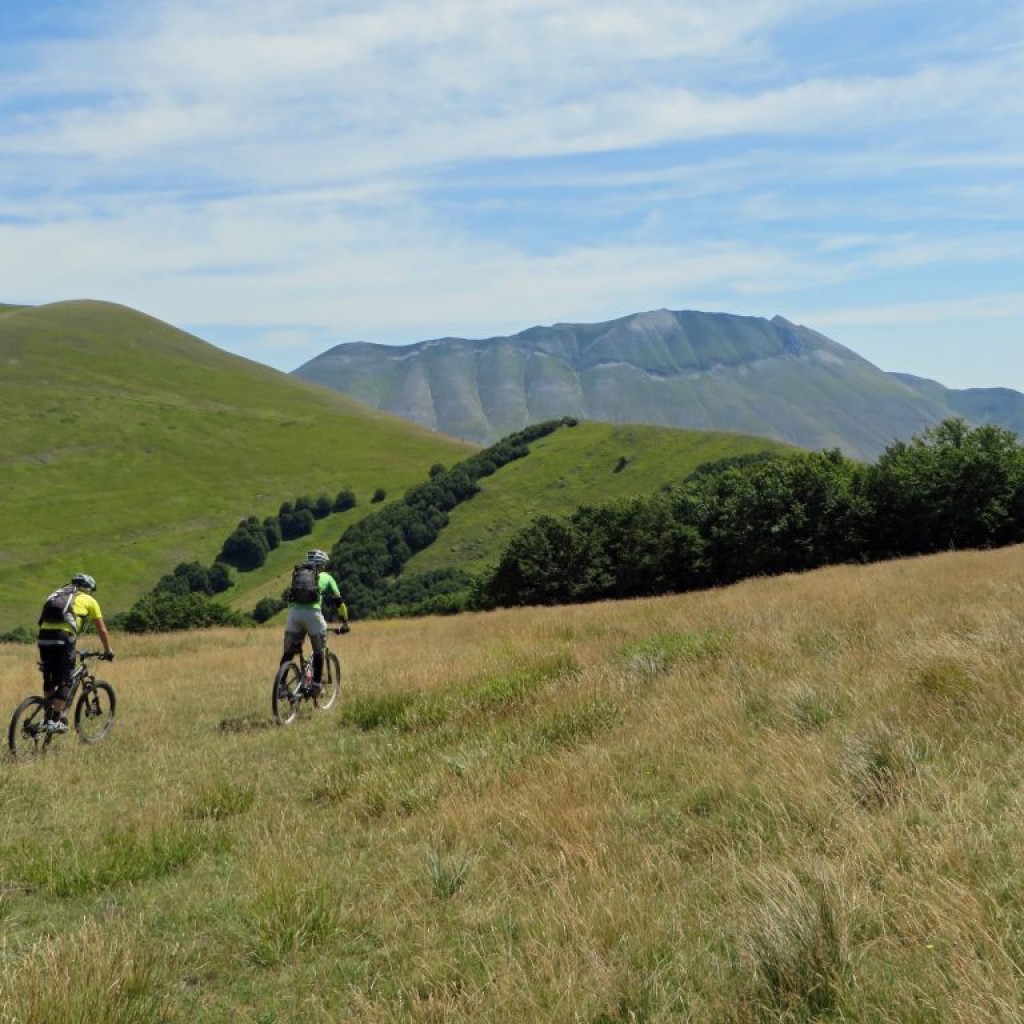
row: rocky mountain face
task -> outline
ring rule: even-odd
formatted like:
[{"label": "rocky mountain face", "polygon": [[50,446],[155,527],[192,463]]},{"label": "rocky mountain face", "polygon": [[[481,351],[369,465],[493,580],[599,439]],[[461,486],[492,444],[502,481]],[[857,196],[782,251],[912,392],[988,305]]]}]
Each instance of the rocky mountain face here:
[{"label": "rocky mountain face", "polygon": [[837,447],[850,457],[873,460],[886,446],[957,414],[974,423],[990,421],[1009,426],[1007,416],[1024,426],[1024,397],[1013,391],[1002,398],[951,391],[934,382],[886,372],[821,334],[783,319],[661,309],[602,323],[534,327],[512,336],[483,339],[441,338],[400,347],[362,342],[337,345],[293,371],[295,375],[339,391],[376,408],[455,437],[486,445],[533,422],[565,416],[616,423],[642,423],[692,429],[726,430],[768,437],[813,450]]}]

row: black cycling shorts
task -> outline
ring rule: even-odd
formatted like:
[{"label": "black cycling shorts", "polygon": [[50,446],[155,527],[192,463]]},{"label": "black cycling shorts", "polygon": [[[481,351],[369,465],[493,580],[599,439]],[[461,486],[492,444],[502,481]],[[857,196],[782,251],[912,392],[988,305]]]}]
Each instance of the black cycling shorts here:
[{"label": "black cycling shorts", "polygon": [[41,630],[38,637],[38,649],[43,672],[44,695],[49,699],[67,700],[70,692],[71,680],[75,665],[75,653],[76,637],[59,630]]}]

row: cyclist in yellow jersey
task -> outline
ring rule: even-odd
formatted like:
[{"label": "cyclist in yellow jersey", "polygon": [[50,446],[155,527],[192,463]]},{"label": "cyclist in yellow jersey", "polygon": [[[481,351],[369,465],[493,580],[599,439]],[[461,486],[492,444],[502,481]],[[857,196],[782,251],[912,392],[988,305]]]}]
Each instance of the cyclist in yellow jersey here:
[{"label": "cyclist in yellow jersey", "polygon": [[79,573],[72,577],[68,587],[73,589],[65,621],[47,621],[41,616],[37,642],[44,683],[44,695],[51,703],[55,716],[47,725],[48,730],[54,732],[67,732],[66,707],[71,677],[75,667],[75,650],[77,638],[90,621],[94,624],[104,649],[106,660],[113,660],[114,655],[100,605],[93,595],[96,589],[96,580],[89,574]]},{"label": "cyclist in yellow jersey", "polygon": [[321,684],[326,640],[327,625],[321,607],[323,600],[329,596],[335,598],[341,623],[341,632],[349,630],[347,605],[342,600],[338,585],[333,576],[325,570],[330,559],[326,552],[318,549],[307,552],[306,559],[303,565],[312,567],[316,574],[316,599],[311,601],[291,599],[285,630],[281,665],[285,664],[301,651],[304,636],[309,635],[313,651],[313,680],[314,692],[318,692]]}]

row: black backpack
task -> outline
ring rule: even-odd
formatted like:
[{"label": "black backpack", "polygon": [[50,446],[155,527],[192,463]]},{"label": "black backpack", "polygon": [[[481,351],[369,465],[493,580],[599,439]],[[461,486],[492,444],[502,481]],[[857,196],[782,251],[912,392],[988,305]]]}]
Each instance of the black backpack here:
[{"label": "black backpack", "polygon": [[67,624],[77,631],[77,620],[72,611],[72,604],[78,589],[72,583],[58,589],[49,595],[44,602],[37,624],[42,627]]},{"label": "black backpack", "polygon": [[293,570],[289,596],[290,602],[302,604],[315,604],[320,598],[318,574],[316,567],[310,563],[303,563],[295,566]]}]

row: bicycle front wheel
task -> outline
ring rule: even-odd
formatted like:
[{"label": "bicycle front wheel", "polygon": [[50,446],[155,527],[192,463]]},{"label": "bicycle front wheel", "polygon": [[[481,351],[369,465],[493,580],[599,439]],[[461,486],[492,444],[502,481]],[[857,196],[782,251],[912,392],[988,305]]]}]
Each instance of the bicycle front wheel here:
[{"label": "bicycle front wheel", "polygon": [[94,743],[106,736],[112,727],[115,713],[116,701],[114,690],[107,682],[97,680],[87,686],[77,700],[74,715],[75,728],[81,741],[87,743]]},{"label": "bicycle front wheel", "polygon": [[8,734],[8,744],[11,755],[20,760],[30,760],[43,754],[50,743],[52,735],[45,727],[49,703],[44,698],[37,696],[32,696],[23,700],[16,709],[10,722]]},{"label": "bicycle front wheel", "polygon": [[292,722],[297,717],[302,679],[302,672],[295,662],[288,662],[280,666],[275,676],[272,693],[272,708],[274,717],[278,724],[284,725]]},{"label": "bicycle front wheel", "polygon": [[326,710],[334,704],[340,691],[341,681],[341,669],[339,660],[333,652],[328,651],[325,655],[321,690],[314,703],[319,710]]}]

